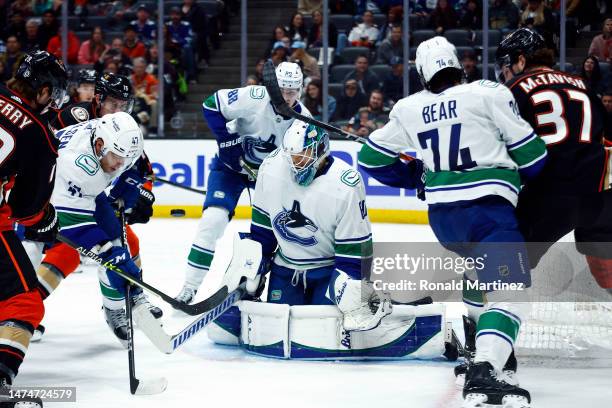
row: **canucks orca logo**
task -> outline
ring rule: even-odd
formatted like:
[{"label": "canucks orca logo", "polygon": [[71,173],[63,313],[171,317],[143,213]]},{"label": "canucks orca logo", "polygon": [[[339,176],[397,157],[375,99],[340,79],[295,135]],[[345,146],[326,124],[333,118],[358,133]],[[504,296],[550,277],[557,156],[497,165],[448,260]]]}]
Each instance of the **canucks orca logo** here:
[{"label": "canucks orca logo", "polygon": [[291,209],[287,210],[285,209],[274,217],[273,224],[276,231],[287,241],[296,243],[305,246],[315,246],[318,242],[314,235],[307,237],[302,237],[296,233],[302,229],[312,233],[316,232],[318,228],[313,222],[301,212],[299,202],[295,200]]},{"label": "canucks orca logo", "polygon": [[252,164],[258,166],[260,165],[266,156],[277,148],[276,141],[276,137],[273,133],[267,140],[263,140],[257,137],[247,136],[243,137],[242,145],[245,155],[245,159],[248,164]]}]

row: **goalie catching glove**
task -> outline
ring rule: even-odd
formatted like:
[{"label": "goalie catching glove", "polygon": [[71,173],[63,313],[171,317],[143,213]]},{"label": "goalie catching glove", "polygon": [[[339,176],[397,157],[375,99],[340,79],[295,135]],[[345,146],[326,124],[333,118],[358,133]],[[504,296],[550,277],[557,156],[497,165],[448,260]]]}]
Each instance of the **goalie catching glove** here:
[{"label": "goalie catching glove", "polygon": [[328,297],[337,305],[343,315],[343,326],[346,331],[364,331],[376,328],[380,323],[383,317],[391,313],[392,307],[389,295],[385,292],[376,291],[373,287],[371,282],[363,280],[357,280],[352,278],[342,271],[335,270],[336,277],[330,281]]},{"label": "goalie catching glove", "polygon": [[258,297],[262,292],[265,281],[259,272],[265,270],[262,263],[262,248],[260,243],[248,238],[241,238],[238,234],[234,237],[233,254],[232,259],[223,278],[222,284],[228,287],[228,292],[231,292],[239,287],[242,282],[245,282],[245,289],[248,295]]}]

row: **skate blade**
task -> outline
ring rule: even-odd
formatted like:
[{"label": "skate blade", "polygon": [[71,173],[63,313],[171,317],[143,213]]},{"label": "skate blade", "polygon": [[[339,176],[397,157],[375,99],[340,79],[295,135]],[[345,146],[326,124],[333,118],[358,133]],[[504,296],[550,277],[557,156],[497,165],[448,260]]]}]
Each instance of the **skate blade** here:
[{"label": "skate blade", "polygon": [[466,396],[461,408],[531,408],[531,406],[526,398],[522,396],[516,395],[505,395],[502,399],[502,404],[500,405],[487,404],[488,397],[485,394],[474,393],[466,395]]},{"label": "skate blade", "polygon": [[523,396],[515,395],[505,395],[502,400],[502,408],[530,408],[531,406],[527,399]]}]

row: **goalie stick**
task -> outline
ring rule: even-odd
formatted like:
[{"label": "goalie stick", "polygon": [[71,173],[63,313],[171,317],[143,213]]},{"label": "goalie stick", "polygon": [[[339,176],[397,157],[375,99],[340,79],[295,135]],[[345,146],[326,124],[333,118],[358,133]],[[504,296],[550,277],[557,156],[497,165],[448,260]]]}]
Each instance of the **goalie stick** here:
[{"label": "goalie stick", "polygon": [[[347,132],[337,127],[332,125],[301,114],[297,112],[286,103],[282,95],[275,72],[275,67],[270,59],[264,64],[263,75],[263,83],[269,95],[274,108],[280,113],[285,116],[291,117],[319,127],[329,132],[359,143],[365,144],[367,139],[363,137]],[[415,158],[404,153],[399,153],[399,157],[405,161],[410,161]]]},{"label": "goalie stick", "polygon": [[110,262],[105,262],[98,254],[79,245],[62,235],[58,235],[57,239],[73,248],[82,255],[92,260],[99,265],[114,272],[134,285],[146,290],[159,297],[166,302],[189,315],[196,316],[207,312],[217,306],[222,300],[226,298],[228,294],[228,290],[226,286],[221,287],[220,289],[208,298],[201,301],[195,304],[186,304],[177,301],[173,298],[141,280],[134,277],[120,269],[114,264]]},{"label": "goalie stick", "polygon": [[174,335],[170,335],[165,332],[161,324],[146,309],[142,308],[134,309],[134,317],[140,329],[161,352],[168,354],[172,353],[197,333],[206,327],[243,297],[246,292],[244,282],[238,288],[230,293],[212,309]]}]

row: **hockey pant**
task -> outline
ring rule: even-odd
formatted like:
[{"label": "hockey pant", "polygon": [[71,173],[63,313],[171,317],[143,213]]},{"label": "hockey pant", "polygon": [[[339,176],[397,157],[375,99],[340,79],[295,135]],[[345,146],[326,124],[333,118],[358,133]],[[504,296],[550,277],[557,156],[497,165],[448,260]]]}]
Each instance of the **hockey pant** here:
[{"label": "hockey pant", "polygon": [[217,241],[223,234],[233,215],[241,194],[245,188],[252,188],[255,184],[247,176],[229,169],[215,156],[211,164],[207,182],[207,193],[203,208],[202,216],[198,225],[197,231],[187,259],[185,285],[196,289],[200,286],[210,267],[213,259]]}]

